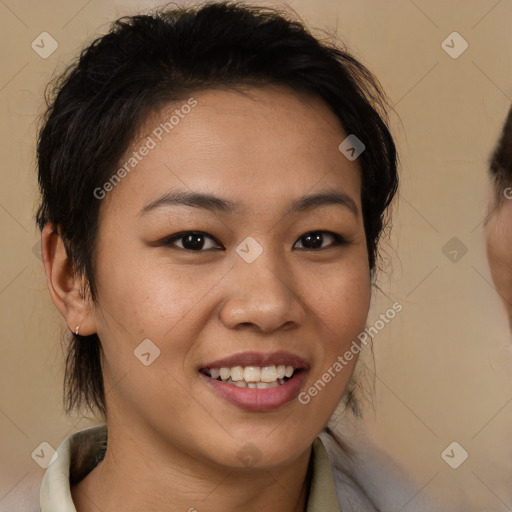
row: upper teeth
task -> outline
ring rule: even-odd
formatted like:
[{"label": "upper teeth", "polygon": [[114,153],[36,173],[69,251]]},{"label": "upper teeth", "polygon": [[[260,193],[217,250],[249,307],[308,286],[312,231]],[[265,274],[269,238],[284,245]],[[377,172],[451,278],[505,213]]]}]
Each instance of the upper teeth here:
[{"label": "upper teeth", "polygon": [[254,383],[259,382],[269,383],[274,382],[285,377],[290,378],[293,374],[295,369],[293,366],[277,365],[263,367],[249,366],[244,367],[238,366],[230,368],[226,367],[218,368],[210,368],[209,372],[212,378],[216,379],[220,376],[223,381],[227,381],[230,379],[235,382],[242,381]]}]

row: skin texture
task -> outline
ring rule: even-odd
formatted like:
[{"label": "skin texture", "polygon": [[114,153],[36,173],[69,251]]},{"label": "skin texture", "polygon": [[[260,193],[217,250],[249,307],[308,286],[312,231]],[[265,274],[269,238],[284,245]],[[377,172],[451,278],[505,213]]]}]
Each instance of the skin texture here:
[{"label": "skin texture", "polygon": [[[249,350],[266,354],[283,349],[304,358],[310,367],[301,391],[307,390],[348,348],[364,328],[370,302],[370,275],[361,208],[360,167],[342,156],[337,147],[346,136],[337,118],[321,100],[274,86],[240,91],[205,90],[192,94],[199,104],[102,200],[95,263],[99,305],[94,305],[80,296],[80,280],[72,275],[60,240],[46,227],[43,233],[43,253],[50,295],[72,331],[80,324],[80,335],[98,333],[102,343],[109,437],[105,460],[71,490],[78,512],[126,510],[149,511],[198,509],[211,511],[305,510],[307,482],[306,474],[312,444],[338,404],[354,370],[356,357],[305,406],[296,398],[274,411],[244,411],[215,394],[204,382],[198,370],[214,360]],[[139,216],[140,209],[171,189],[206,192],[240,203],[240,212],[231,214],[184,206],[165,206]],[[357,213],[342,205],[325,205],[292,215],[286,214],[292,200],[329,189],[352,197]],[[209,233],[201,253],[183,250],[183,238],[168,246],[158,242],[172,234],[193,230]],[[128,154],[140,147],[155,127],[168,118],[179,105],[170,106],[148,120]],[[304,234],[318,230],[334,232],[348,239],[349,245],[339,245],[325,232],[322,249],[307,248]],[[161,354],[150,366],[144,366],[133,352],[143,339],[151,339]],[[263,252],[253,263],[246,263],[235,250],[248,235],[261,245]],[[248,467],[238,455],[249,441],[257,456]]]},{"label": "skin texture", "polygon": [[[499,206],[495,207],[490,216],[486,226],[487,250],[487,254],[493,280],[496,288],[503,302],[512,328],[512,198],[506,198],[500,202]],[[512,190],[509,189],[511,192],[506,195],[511,196]]]}]

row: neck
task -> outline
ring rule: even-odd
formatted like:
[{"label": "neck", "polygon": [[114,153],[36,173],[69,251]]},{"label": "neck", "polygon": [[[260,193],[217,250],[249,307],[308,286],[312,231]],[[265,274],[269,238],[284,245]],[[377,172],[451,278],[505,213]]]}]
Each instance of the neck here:
[{"label": "neck", "polygon": [[249,512],[274,509],[284,512],[303,512],[306,506],[309,483],[309,463],[311,452],[311,446],[288,466],[270,470],[250,468],[230,468],[192,457],[176,449],[134,434],[133,427],[127,432],[109,420],[108,447],[104,459],[81,481],[71,488],[71,493],[77,512],[113,512],[117,510],[126,510],[152,512],[168,510],[223,512],[231,510],[243,510]]}]

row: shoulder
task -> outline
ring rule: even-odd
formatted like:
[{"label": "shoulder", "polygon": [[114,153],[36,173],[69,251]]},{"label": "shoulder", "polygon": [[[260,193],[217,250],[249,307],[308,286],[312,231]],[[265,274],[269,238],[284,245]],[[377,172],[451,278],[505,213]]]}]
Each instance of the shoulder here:
[{"label": "shoulder", "polygon": [[327,429],[319,436],[325,446],[333,472],[337,492],[343,512],[360,511],[384,512],[400,510],[413,510],[417,512],[466,512],[473,510],[464,492],[460,489],[445,490],[439,487],[435,492],[430,492],[426,487],[426,482],[420,482],[400,463],[374,441],[360,425],[355,435],[353,430],[344,436],[345,431],[340,429],[331,430]]},{"label": "shoulder", "polygon": [[40,492],[40,485],[45,471],[35,469],[26,473],[21,479],[2,499],[0,503],[0,510],[7,512],[40,512],[39,498]]},{"label": "shoulder", "polygon": [[71,487],[87,475],[98,463],[102,458],[106,450],[107,438],[107,424],[102,424],[78,431],[65,438],[57,449],[46,471],[41,483],[40,494],[40,505],[43,510],[75,510],[71,493]]}]

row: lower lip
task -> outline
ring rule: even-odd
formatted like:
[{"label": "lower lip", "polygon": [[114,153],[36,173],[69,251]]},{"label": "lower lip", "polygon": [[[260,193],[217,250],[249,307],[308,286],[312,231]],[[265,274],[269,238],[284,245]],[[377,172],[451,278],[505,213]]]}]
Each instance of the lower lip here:
[{"label": "lower lip", "polygon": [[217,394],[232,404],[242,409],[252,411],[269,411],[277,409],[283,406],[298,396],[301,387],[306,377],[307,371],[302,368],[297,374],[283,384],[273,388],[263,389],[257,389],[243,388],[216,380],[200,372],[200,375],[213,390]]}]

